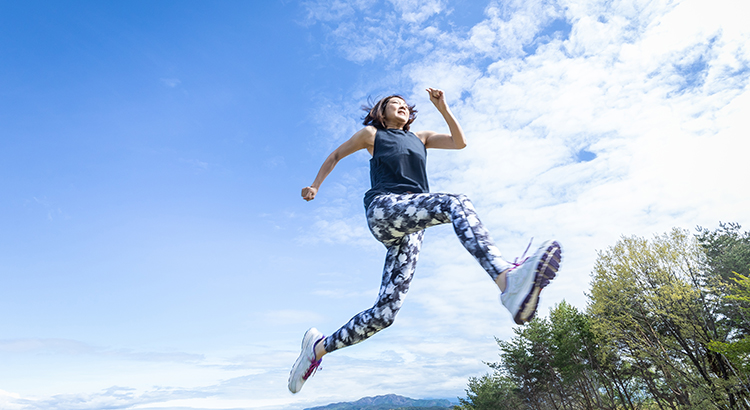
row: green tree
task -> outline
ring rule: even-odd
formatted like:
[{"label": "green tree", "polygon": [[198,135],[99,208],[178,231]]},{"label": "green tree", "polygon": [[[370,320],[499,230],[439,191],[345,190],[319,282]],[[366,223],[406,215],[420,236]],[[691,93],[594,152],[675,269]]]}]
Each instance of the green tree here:
[{"label": "green tree", "polygon": [[[718,316],[716,327],[724,328],[726,333],[734,333],[730,338],[741,338],[746,335],[750,335],[750,315],[747,310],[750,306],[750,301],[739,297],[723,297],[742,290],[741,283],[737,281],[736,274],[747,275],[750,269],[750,232],[742,232],[739,224],[733,223],[720,223],[719,228],[713,231],[703,228],[698,228],[697,240],[706,253],[708,267],[702,281],[709,287],[713,288],[712,292],[715,298],[709,301],[717,305]],[[738,283],[741,288],[736,288]]]},{"label": "green tree", "polygon": [[750,390],[750,365],[748,365],[748,355],[750,351],[750,280],[745,276],[750,269],[750,232],[742,232],[740,224],[734,223],[720,223],[720,227],[712,231],[704,228],[698,228],[697,240],[705,251],[707,258],[707,268],[704,281],[712,290],[713,298],[709,298],[709,302],[715,304],[717,312],[715,326],[717,330],[709,347],[712,351],[725,358],[732,364],[726,368],[730,375],[727,389],[737,392],[748,408],[748,394]]},{"label": "green tree", "polygon": [[507,377],[496,374],[486,374],[479,378],[473,377],[469,379],[468,388],[466,389],[467,399],[459,398],[459,406],[454,406],[454,410],[502,410],[506,409],[511,410],[527,408],[519,397],[518,390],[514,382]]},{"label": "green tree", "polygon": [[552,309],[548,318],[537,318],[524,327],[514,329],[515,336],[506,342],[498,340],[501,361],[489,364],[495,373],[470,379],[467,396],[456,409],[497,409],[512,408],[542,410],[593,409],[750,409],[750,273],[750,233],[741,231],[739,225],[729,223],[711,231],[700,227],[695,237],[680,228],[655,238],[623,237],[613,246],[599,253],[593,272],[588,307],[584,313],[563,301]]},{"label": "green tree", "polygon": [[[750,336],[744,335],[727,342],[713,341],[709,344],[709,348],[718,353],[725,355],[736,368],[745,375],[745,382],[747,379],[747,375],[750,374]],[[727,296],[727,299],[745,303],[750,303],[750,278],[737,273],[735,280],[739,286],[734,288],[732,294]],[[750,313],[750,309],[740,305],[745,314]]]},{"label": "green tree", "polygon": [[697,241],[705,251],[708,260],[709,272],[714,276],[718,276],[728,285],[734,285],[735,272],[746,274],[750,266],[750,231],[742,232],[740,224],[734,223],[720,223],[719,228],[712,231],[702,227],[698,227]]},{"label": "green tree", "polygon": [[555,409],[562,395],[559,377],[552,365],[553,355],[552,335],[549,322],[546,318],[536,318],[523,327],[513,328],[517,336],[507,342],[497,340],[500,350],[501,361],[489,365],[497,371],[508,376],[518,387],[519,393],[532,409]]},{"label": "green tree", "polygon": [[715,324],[717,305],[706,302],[717,299],[706,286],[706,255],[696,240],[684,230],[674,229],[669,233],[649,240],[637,237],[623,238],[614,246],[600,253],[594,269],[589,310],[594,331],[599,335],[609,338],[611,345],[623,360],[628,362],[659,408],[729,409],[737,407],[737,392],[730,387],[732,380],[729,363],[724,357],[708,349],[711,340],[724,340],[726,336]]},{"label": "green tree", "polygon": [[[590,322],[587,316],[563,300],[550,311],[550,320],[552,336],[553,354],[552,366],[557,370],[564,390],[567,394],[567,400],[574,409],[613,409],[617,407],[618,399],[627,398],[627,392],[623,393],[609,378],[604,377],[603,369],[599,359],[599,342],[591,330]],[[628,408],[629,401],[622,400],[621,404]]]},{"label": "green tree", "polygon": [[590,322],[587,316],[563,300],[562,302],[551,309],[549,318],[537,318],[524,327],[514,329],[516,336],[508,341],[499,341],[501,362],[489,364],[500,375],[506,375],[517,387],[517,392],[530,409],[601,409],[632,408],[626,384],[618,385],[607,378],[600,363],[599,342],[590,328]]}]

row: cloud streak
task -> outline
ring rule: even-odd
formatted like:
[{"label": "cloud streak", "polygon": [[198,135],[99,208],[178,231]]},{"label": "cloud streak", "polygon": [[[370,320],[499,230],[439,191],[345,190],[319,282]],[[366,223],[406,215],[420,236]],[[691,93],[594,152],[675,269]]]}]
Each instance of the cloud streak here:
[{"label": "cloud streak", "polygon": [[[384,78],[359,86],[352,95],[367,95],[366,87],[399,86],[406,77],[411,85],[410,100],[421,105],[416,129],[446,129],[442,119],[430,106],[423,94],[425,86],[443,87],[470,140],[467,150],[456,152],[430,151],[428,167],[432,190],[465,193],[474,201],[480,216],[510,260],[522,250],[530,237],[561,239],[565,253],[560,278],[545,293],[541,313],[564,298],[582,309],[596,250],[612,245],[620,235],[651,235],[673,227],[714,226],[721,220],[750,224],[746,211],[750,204],[750,194],[736,185],[744,171],[742,155],[750,146],[746,137],[748,122],[740,113],[750,111],[750,49],[750,32],[736,16],[731,0],[708,5],[698,1],[649,1],[581,2],[569,1],[489,2],[483,20],[463,31],[447,24],[452,4],[440,3],[441,14],[425,12],[420,20],[406,18],[406,8],[356,3],[344,18],[310,12],[311,24],[322,24],[342,56],[356,63],[379,62],[386,68]],[[428,233],[410,295],[396,323],[405,327],[397,334],[407,339],[411,333],[445,341],[439,335],[449,334],[467,346],[485,346],[482,335],[509,336],[511,323],[505,312],[498,313],[495,290],[447,230]],[[346,208],[336,220],[352,221],[338,226],[321,213],[315,223],[325,237],[327,227],[338,227],[338,231],[356,232],[365,223]],[[459,348],[451,360],[473,362],[478,356]],[[397,339],[368,340],[371,349],[385,349]],[[440,363],[438,356],[425,353],[422,363]],[[368,10],[378,7],[380,19],[368,19]],[[407,343],[406,354],[415,354],[417,347]],[[333,201],[350,197],[329,192]]]},{"label": "cloud streak", "polygon": [[[453,21],[461,5],[448,1],[325,1],[304,2],[305,22],[323,46],[353,63],[362,73],[341,96],[313,96],[312,115],[322,131],[297,146],[308,144],[321,160],[359,125],[359,103],[385,89],[402,92],[421,109],[415,129],[445,130],[445,123],[423,94],[427,85],[443,88],[470,141],[467,150],[429,152],[428,168],[432,190],[467,194],[508,260],[520,255],[532,236],[537,244],[552,236],[562,241],[565,254],[560,276],[543,295],[540,314],[564,298],[582,308],[595,253],[625,234],[650,235],[673,227],[714,226],[720,220],[749,224],[750,193],[740,187],[746,166],[750,68],[750,31],[733,1],[488,1],[480,19],[465,27]],[[498,360],[494,337],[509,338],[513,321],[497,300],[497,288],[460,245],[449,225],[428,230],[414,282],[395,324],[366,342],[326,356],[323,369],[297,397],[285,391],[289,368],[298,354],[299,337],[310,322],[329,333],[376,298],[380,269],[382,245],[372,239],[363,217],[362,196],[369,183],[365,153],[338,166],[304,216],[289,212],[298,235],[274,246],[279,251],[268,258],[287,264],[282,271],[261,272],[269,277],[292,273],[279,288],[269,289],[259,279],[256,292],[274,292],[275,305],[248,309],[248,340],[243,346],[225,347],[229,352],[195,353],[114,348],[68,339],[21,338],[0,340],[0,352],[11,358],[68,358],[77,367],[53,369],[67,377],[94,361],[101,380],[56,385],[53,393],[0,392],[0,407],[10,409],[303,408],[389,392],[417,397],[462,396],[468,378],[487,371],[483,362]],[[273,170],[292,167],[292,156],[270,156],[260,165]],[[197,172],[211,171],[216,164],[184,158],[180,161]],[[304,260],[293,259],[294,246],[316,254]],[[163,87],[182,88],[180,80],[162,79]],[[28,372],[37,381],[49,376],[39,369]],[[47,200],[33,199],[51,213]]]},{"label": "cloud streak", "polygon": [[28,338],[24,339],[8,339],[0,340],[0,352],[19,354],[66,355],[87,355],[112,357],[121,359],[154,362],[200,363],[205,359],[204,355],[179,352],[159,352],[137,351],[130,349],[115,349],[107,347],[98,347],[76,340],[52,338],[45,339],[35,338]]}]

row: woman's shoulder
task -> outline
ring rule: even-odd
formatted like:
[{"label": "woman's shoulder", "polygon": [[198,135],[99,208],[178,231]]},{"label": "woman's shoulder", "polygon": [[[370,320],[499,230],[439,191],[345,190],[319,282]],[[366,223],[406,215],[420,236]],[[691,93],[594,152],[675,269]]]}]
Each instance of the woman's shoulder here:
[{"label": "woman's shoulder", "polygon": [[349,142],[350,144],[354,144],[358,149],[367,149],[371,153],[374,146],[375,138],[377,129],[372,126],[365,126],[365,127],[357,131],[351,138]]},{"label": "woman's shoulder", "polygon": [[377,128],[371,125],[368,125],[361,129],[355,133],[355,136],[358,136],[368,138],[368,137],[373,139],[377,132]]}]

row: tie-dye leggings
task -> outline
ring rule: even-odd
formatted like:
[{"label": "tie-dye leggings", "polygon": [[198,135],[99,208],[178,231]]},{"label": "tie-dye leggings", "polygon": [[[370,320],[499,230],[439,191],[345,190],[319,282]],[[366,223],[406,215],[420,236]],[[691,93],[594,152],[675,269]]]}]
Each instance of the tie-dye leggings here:
[{"label": "tie-dye leggings", "polygon": [[387,247],[387,252],[381,285],[378,298],[373,307],[358,314],[342,327],[325,339],[324,346],[327,352],[358,343],[392,324],[407,292],[415,269],[425,229],[439,224],[452,223],[459,240],[494,280],[502,272],[512,266],[502,258],[501,254],[478,218],[470,201],[466,196],[440,193],[420,193],[418,194],[386,194],[375,197],[367,210],[367,219],[369,227],[374,236]]}]

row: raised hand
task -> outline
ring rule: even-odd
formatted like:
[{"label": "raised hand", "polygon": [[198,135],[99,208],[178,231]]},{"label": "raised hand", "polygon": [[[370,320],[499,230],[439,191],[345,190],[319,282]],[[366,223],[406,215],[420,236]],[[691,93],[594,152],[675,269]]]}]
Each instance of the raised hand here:
[{"label": "raised hand", "polygon": [[303,187],[301,194],[303,199],[307,200],[305,201],[310,201],[314,199],[317,193],[317,189],[312,187],[305,187],[304,189]]},{"label": "raised hand", "polygon": [[439,89],[431,88],[427,88],[426,90],[428,93],[431,101],[437,109],[441,111],[447,108],[447,104],[446,104],[444,91]]}]

